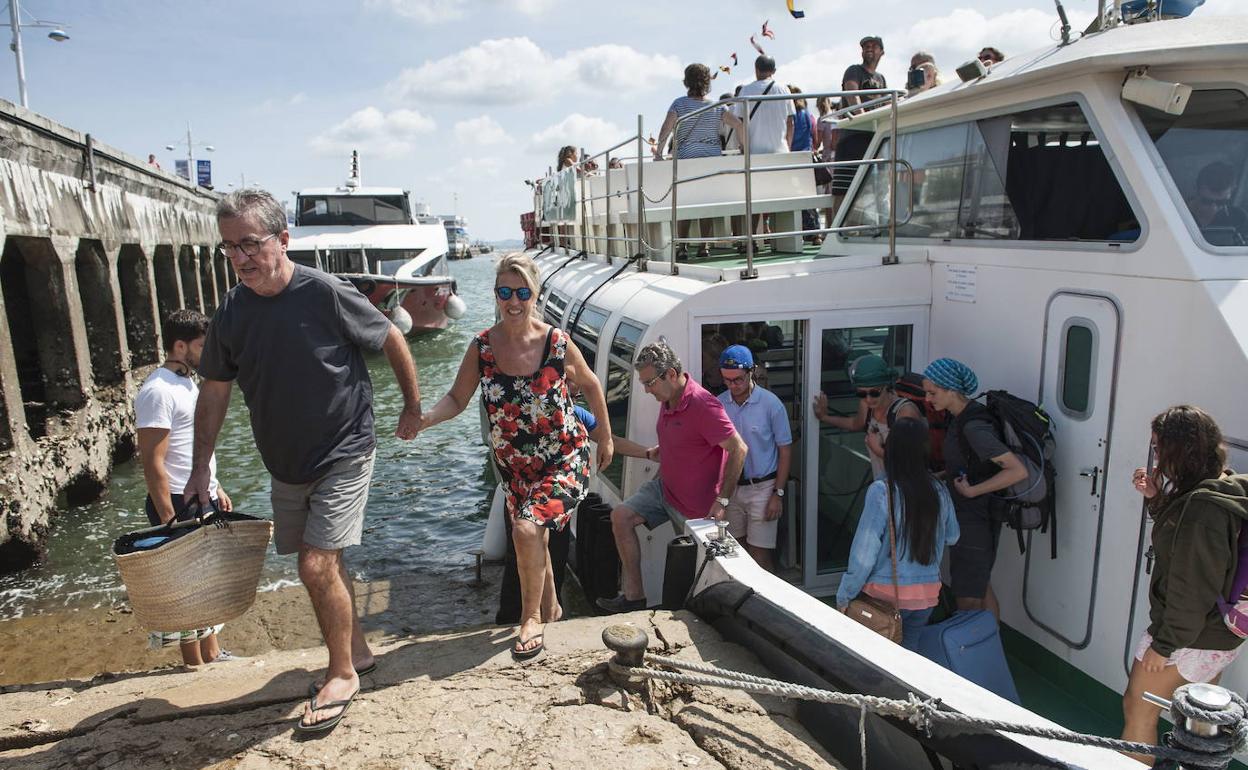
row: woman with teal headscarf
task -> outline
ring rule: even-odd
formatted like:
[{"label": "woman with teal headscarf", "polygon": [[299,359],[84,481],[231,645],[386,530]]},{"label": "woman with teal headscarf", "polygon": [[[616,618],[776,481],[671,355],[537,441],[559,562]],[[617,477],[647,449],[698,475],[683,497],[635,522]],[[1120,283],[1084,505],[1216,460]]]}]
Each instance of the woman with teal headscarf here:
[{"label": "woman with teal headscarf", "polygon": [[903,417],[925,420],[924,411],[911,401],[897,396],[893,388],[898,375],[879,355],[869,354],[855,359],[848,370],[850,380],[860,400],[858,410],[852,415],[830,415],[827,410],[827,396],[822,391],[817,395],[813,405],[815,416],[820,422],[848,431],[866,431],[866,445],[875,480],[882,478],[884,470],[884,448],[891,424]]},{"label": "woman with teal headscarf", "polygon": [[989,609],[999,618],[999,605],[990,585],[991,572],[994,565],[1002,521],[993,517],[989,509],[990,495],[1027,478],[1027,470],[1021,459],[1004,445],[985,406],[974,400],[979,388],[978,378],[969,366],[950,357],[934,360],[925,370],[923,385],[929,403],[936,409],[948,411],[951,416],[943,447],[946,470],[946,483],[953,500],[960,529],[960,540],[949,549],[951,586],[959,609]]}]

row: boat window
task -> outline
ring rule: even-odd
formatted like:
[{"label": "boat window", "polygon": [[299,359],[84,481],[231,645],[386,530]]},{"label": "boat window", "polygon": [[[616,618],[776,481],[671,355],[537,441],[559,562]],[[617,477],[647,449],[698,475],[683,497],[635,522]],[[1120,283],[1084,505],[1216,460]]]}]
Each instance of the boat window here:
[{"label": "boat window", "polygon": [[388,196],[300,196],[298,200],[298,210],[295,221],[298,226],[376,225],[383,224],[405,225],[411,222],[406,195]]},{"label": "boat window", "polygon": [[[866,444],[866,432],[862,430],[847,430],[820,423],[818,439],[818,463],[816,552],[817,572],[828,573],[846,569],[850,549],[862,510],[866,490],[878,473],[882,473],[882,460],[873,461]],[[820,356],[819,388],[826,395],[828,414],[853,417],[859,410],[859,398],[848,374],[849,365],[862,356],[870,354],[879,355],[897,375],[912,370],[913,325],[824,329],[822,333]]]},{"label": "boat window", "polygon": [[[590,370],[596,372],[596,355],[601,331],[607,320],[608,316],[605,312],[591,305],[586,305],[580,313],[575,328],[571,329],[572,338],[582,353]],[[568,318],[576,318],[576,313],[572,313]]]},{"label": "boat window", "polygon": [[1159,153],[1186,207],[1199,230],[1203,242],[1214,247],[1248,247],[1248,96],[1236,89],[1194,90],[1183,114],[1176,116],[1135,104],[1136,110]]},{"label": "boat window", "polygon": [[[905,133],[898,137],[899,156],[913,166],[913,176],[899,167],[897,214],[904,218],[908,200],[914,204],[910,218],[898,224],[897,237],[936,239],[1126,242],[1139,238],[1139,224],[1089,122],[1077,104],[1067,103],[991,118]],[[884,238],[888,219],[888,166],[871,166],[846,215],[845,226],[880,225],[880,229],[847,235],[852,238]],[[890,143],[883,141],[875,157],[890,157]]]},{"label": "boat window", "polygon": [[1073,418],[1082,419],[1089,415],[1093,382],[1093,366],[1096,354],[1095,345],[1096,341],[1095,330],[1086,320],[1072,318],[1068,323],[1063,338],[1063,350],[1059,375],[1059,386],[1062,410]]},{"label": "boat window", "polygon": [[[629,402],[635,377],[633,364],[636,348],[646,329],[632,321],[622,320],[618,326],[612,341],[608,359],[605,393],[607,408],[613,435],[628,436],[628,422]],[[618,452],[602,476],[622,494],[624,459]]]},{"label": "boat window", "polygon": [[568,301],[566,297],[552,290],[547,298],[546,304],[543,308],[543,319],[549,324],[557,327],[561,325],[562,317]]}]

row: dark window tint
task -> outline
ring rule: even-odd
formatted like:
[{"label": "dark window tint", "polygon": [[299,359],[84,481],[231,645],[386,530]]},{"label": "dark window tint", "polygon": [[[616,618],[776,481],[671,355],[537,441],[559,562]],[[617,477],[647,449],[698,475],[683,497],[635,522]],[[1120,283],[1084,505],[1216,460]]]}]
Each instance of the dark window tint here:
[{"label": "dark window tint", "polygon": [[[910,132],[898,137],[899,156],[913,167],[912,175],[903,166],[898,168],[898,237],[944,239],[1055,241],[1136,241],[1140,226],[1092,128],[1078,104],[1062,104],[981,120]],[[844,221],[845,226],[882,226],[849,236],[862,238],[885,238],[888,218],[888,165],[871,165]],[[886,140],[875,157],[889,157],[892,149]]]},{"label": "dark window tint", "polygon": [[1248,97],[1238,89],[1194,91],[1183,114],[1177,117],[1137,104],[1136,109],[1170,174],[1186,207],[1190,212],[1205,242],[1212,246],[1241,247],[1248,245],[1248,160]]},{"label": "dark window tint", "polygon": [[607,320],[608,314],[592,306],[587,305],[580,312],[578,319],[575,313],[569,315],[569,319],[577,319],[575,326],[571,331],[573,340],[581,351],[591,371],[596,371],[596,357],[600,333]]},{"label": "dark window tint", "polygon": [[[613,435],[628,436],[629,421],[628,416],[631,393],[635,378],[633,360],[638,343],[644,333],[645,328],[626,320],[619,323],[611,344],[605,387],[607,407]],[[624,458],[618,452],[602,475],[620,493],[623,489]]]},{"label": "dark window tint", "polygon": [[551,325],[557,327],[561,325],[562,317],[568,301],[567,298],[552,290],[549,294],[545,305],[543,309],[543,319]]},{"label": "dark window tint", "polygon": [[1095,335],[1093,329],[1083,323],[1071,322],[1065,333],[1061,378],[1062,408],[1073,416],[1079,417],[1086,416],[1089,411],[1093,381],[1092,369],[1095,352]]},{"label": "dark window tint", "polygon": [[296,217],[296,226],[364,225],[387,224],[409,224],[411,220],[406,196],[299,196]]}]

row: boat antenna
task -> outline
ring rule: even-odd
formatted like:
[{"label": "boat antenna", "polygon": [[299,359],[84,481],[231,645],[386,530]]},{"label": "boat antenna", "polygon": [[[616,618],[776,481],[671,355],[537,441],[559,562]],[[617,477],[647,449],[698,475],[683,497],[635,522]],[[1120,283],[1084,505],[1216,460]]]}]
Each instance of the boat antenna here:
[{"label": "boat antenna", "polygon": [[346,187],[351,188],[358,188],[361,182],[360,177],[358,151],[352,150],[351,174],[346,183]]},{"label": "boat antenna", "polygon": [[1064,46],[1070,44],[1070,33],[1071,27],[1063,6],[1060,0],[1054,0],[1056,8],[1061,24],[1060,30],[1061,34],[1061,45]]}]

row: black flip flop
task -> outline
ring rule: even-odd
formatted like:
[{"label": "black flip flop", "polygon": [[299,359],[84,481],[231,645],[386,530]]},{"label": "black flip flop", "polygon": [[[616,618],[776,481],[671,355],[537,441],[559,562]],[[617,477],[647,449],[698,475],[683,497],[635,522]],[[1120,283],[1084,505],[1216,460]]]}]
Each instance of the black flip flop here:
[{"label": "black flip flop", "polygon": [[[528,660],[533,658],[540,654],[544,649],[544,633],[539,633],[526,640],[518,638],[516,643],[511,650],[511,654],[515,660]],[[517,649],[521,645],[527,644],[535,639],[540,640],[535,647],[525,650]]]},{"label": "black flip flop", "polygon": [[353,700],[359,692],[358,688],[350,697],[345,700],[332,701],[318,706],[314,697],[309,700],[313,712],[320,710],[341,707],[341,711],[330,719],[310,725],[304,723],[301,718],[294,728],[296,732],[305,734],[325,732],[335,727],[341,722]]}]

